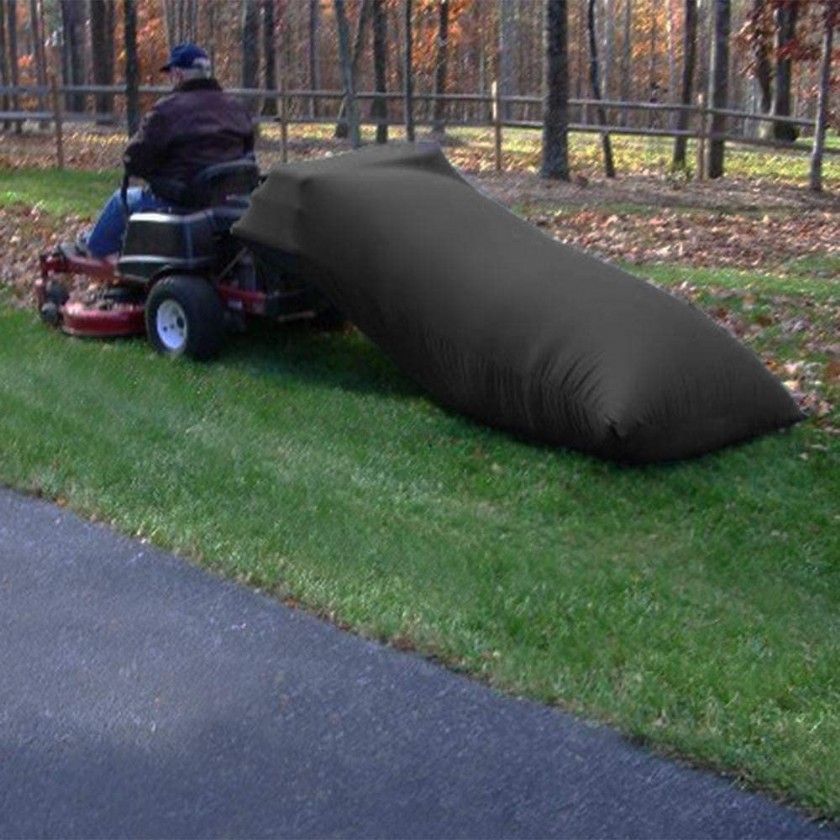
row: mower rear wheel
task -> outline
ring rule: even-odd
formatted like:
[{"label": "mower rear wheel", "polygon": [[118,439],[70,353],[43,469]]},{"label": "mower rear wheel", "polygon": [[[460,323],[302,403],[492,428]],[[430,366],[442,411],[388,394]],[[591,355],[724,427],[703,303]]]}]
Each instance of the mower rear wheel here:
[{"label": "mower rear wheel", "polygon": [[219,354],[224,340],[224,307],[216,292],[208,282],[199,277],[184,275],[173,275],[160,280],[152,289],[147,299],[145,315],[147,335],[152,346],[163,355],[174,356],[185,356],[197,360],[207,360]]}]

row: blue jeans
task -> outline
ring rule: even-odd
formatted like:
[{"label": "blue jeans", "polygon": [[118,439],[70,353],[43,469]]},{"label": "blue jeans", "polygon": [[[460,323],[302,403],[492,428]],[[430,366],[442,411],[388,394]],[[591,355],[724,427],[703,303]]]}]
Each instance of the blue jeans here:
[{"label": "blue jeans", "polygon": [[[127,219],[119,190],[116,190],[106,203],[97,221],[87,239],[88,250],[94,256],[101,257],[120,252],[127,223]],[[159,198],[146,188],[140,187],[130,187],[127,192],[128,215],[141,211],[159,210],[172,207],[171,203]]]}]

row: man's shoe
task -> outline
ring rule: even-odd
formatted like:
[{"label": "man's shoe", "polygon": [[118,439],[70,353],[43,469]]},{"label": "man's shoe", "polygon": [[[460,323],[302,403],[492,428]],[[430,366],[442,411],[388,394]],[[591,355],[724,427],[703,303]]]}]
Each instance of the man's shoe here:
[{"label": "man's shoe", "polygon": [[77,238],[75,242],[75,247],[77,254],[88,257],[93,256],[90,252],[88,245],[88,241],[91,231],[87,230],[81,233]]}]

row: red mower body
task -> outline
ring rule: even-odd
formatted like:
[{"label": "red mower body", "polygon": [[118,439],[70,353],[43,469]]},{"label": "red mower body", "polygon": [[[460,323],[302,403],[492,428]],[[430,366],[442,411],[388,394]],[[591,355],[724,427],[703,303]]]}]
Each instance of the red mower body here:
[{"label": "red mower body", "polygon": [[[144,314],[144,302],[113,293],[119,288],[116,282],[114,262],[108,260],[75,254],[72,246],[61,246],[54,251],[40,256],[41,277],[35,286],[36,300],[43,317],[69,335],[102,339],[143,335],[145,331]],[[83,275],[101,284],[99,288],[89,292],[78,299],[72,300],[52,286],[60,275]]]}]

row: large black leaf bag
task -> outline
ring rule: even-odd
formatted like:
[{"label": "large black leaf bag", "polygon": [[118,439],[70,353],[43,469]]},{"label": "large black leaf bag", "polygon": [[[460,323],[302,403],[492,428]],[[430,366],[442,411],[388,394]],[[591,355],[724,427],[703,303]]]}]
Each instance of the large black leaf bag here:
[{"label": "large black leaf bag", "polygon": [[786,390],[753,353],[696,309],[616,267],[556,241],[475,190],[454,169],[435,145],[400,144],[368,148],[336,157],[278,166],[252,195],[251,205],[233,232],[279,269],[288,264],[288,254],[298,255],[311,281],[398,365],[443,404],[474,419],[536,441],[577,449],[605,458],[636,463],[686,458],[797,422],[803,416]]}]

